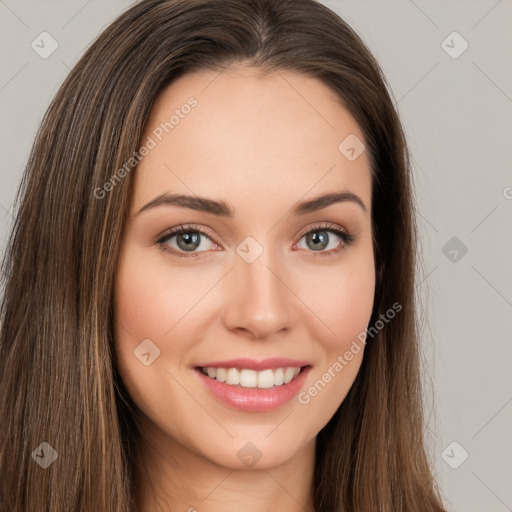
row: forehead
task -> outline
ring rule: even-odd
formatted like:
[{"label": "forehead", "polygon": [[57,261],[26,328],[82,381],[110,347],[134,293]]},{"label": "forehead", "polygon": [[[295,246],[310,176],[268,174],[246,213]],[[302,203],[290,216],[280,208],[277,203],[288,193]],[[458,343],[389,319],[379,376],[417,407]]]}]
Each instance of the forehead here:
[{"label": "forehead", "polygon": [[164,192],[193,194],[221,199],[234,198],[242,205],[250,200],[279,197],[284,203],[334,189],[348,189],[364,198],[369,206],[371,183],[369,162],[365,151],[352,162],[340,149],[340,143],[350,137],[364,138],[360,128],[332,90],[319,80],[283,70],[264,75],[254,68],[196,72],[184,75],[161,92],[154,103],[141,144],[152,140],[153,147],[138,165],[135,175],[134,210],[155,196]]}]

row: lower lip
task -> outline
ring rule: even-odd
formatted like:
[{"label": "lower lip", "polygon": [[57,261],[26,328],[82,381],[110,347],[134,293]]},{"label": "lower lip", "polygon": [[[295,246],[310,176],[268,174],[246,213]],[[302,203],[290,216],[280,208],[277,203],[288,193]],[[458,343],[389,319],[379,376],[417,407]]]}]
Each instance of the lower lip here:
[{"label": "lower lip", "polygon": [[311,367],[307,366],[300,372],[298,376],[288,383],[266,389],[252,388],[246,388],[239,386],[234,386],[223,383],[211,378],[204,374],[197,367],[195,370],[199,377],[207,387],[212,394],[226,404],[239,410],[255,412],[263,412],[273,410],[278,408],[296,396],[302,387],[309,371]]}]

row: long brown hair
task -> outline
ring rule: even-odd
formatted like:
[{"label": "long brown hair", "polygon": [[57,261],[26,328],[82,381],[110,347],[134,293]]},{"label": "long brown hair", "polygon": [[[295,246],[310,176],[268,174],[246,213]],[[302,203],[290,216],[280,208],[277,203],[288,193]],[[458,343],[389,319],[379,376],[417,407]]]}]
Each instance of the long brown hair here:
[{"label": "long brown hair", "polygon": [[[135,511],[134,468],[137,453],[131,402],[118,373],[113,346],[113,290],[121,236],[130,196],[131,171],[99,199],[98,192],[138,149],[146,120],[158,92],[186,72],[207,69],[220,71],[232,63],[258,67],[266,72],[289,70],[320,79],[333,90],[361,127],[372,163],[372,216],[377,277],[371,325],[395,302],[403,306],[399,314],[367,342],[361,369],[346,399],[318,437],[313,492],[316,512],[444,511],[424,448],[420,373],[414,300],[416,228],[413,214],[411,180],[405,137],[381,70],[363,42],[342,19],[315,0],[143,0],[126,11],[99,36],[69,74],[46,113],[31,152],[16,201],[16,219],[2,266],[3,298],[1,308],[0,357],[0,508],[2,512],[53,511],[80,512]],[[44,471],[35,461],[33,451],[50,452],[45,442],[57,453],[57,460]]]}]

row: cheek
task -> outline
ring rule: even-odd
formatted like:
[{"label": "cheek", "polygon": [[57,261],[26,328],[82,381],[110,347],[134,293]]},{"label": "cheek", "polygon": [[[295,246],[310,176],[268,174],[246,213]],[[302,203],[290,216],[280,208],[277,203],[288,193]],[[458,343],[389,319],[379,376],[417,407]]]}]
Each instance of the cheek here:
[{"label": "cheek", "polygon": [[[171,367],[172,360],[180,360],[187,351],[186,336],[178,335],[183,323],[179,323],[190,308],[188,295],[194,295],[193,291],[183,283],[179,273],[175,274],[178,279],[171,283],[163,263],[164,258],[159,254],[132,247],[128,251],[122,252],[117,269],[114,304],[116,358],[123,381],[132,399],[143,412],[153,417],[168,397],[161,395],[158,390],[168,389],[170,378],[164,370]],[[143,356],[150,353],[145,362]]]},{"label": "cheek", "polygon": [[309,325],[316,326],[312,337],[320,340],[326,352],[331,356],[333,352],[343,351],[366,329],[372,313],[375,288],[375,275],[373,259],[370,255],[359,253],[353,260],[314,274],[307,280],[303,282],[301,296],[310,309],[320,321]]},{"label": "cheek", "polygon": [[328,308],[328,317],[336,334],[335,338],[342,348],[349,342],[358,337],[366,328],[370,319],[373,306],[375,283],[374,273],[372,269],[367,269],[361,273],[354,273],[344,276],[337,280],[333,280],[333,290],[329,297]]},{"label": "cheek", "polygon": [[[139,384],[148,389],[155,384],[151,381],[169,351],[163,352],[162,342],[164,335],[176,323],[181,308],[180,299],[177,295],[165,291],[162,274],[157,266],[152,265],[148,258],[135,249],[131,249],[119,259],[116,281],[114,306],[116,355],[121,373],[133,398],[142,393],[142,389],[138,389]],[[137,353],[141,356],[147,352],[139,350],[141,346],[147,347],[150,354],[151,365],[147,367],[137,357]],[[151,340],[150,344],[143,340]]]},{"label": "cheek", "polygon": [[[131,247],[128,251],[122,252],[119,260],[116,281],[114,305],[115,329],[115,347],[118,364],[125,383],[133,396],[140,395],[165,386],[165,382],[155,383],[157,373],[164,381],[167,374],[161,371],[187,359],[189,352],[201,337],[202,320],[206,315],[203,298],[206,292],[219,279],[214,275],[204,275],[202,280],[197,279],[197,270],[192,268],[170,271],[165,255],[143,249]],[[159,355],[146,367],[136,356],[147,352],[140,347],[148,347]]]},{"label": "cheek", "polygon": [[121,337],[127,332],[134,338],[164,340],[172,329],[179,328],[179,322],[199,299],[204,295],[205,284],[197,281],[197,272],[182,270],[170,273],[165,261],[165,256],[155,253],[149,256],[142,251],[133,249],[120,261],[116,278],[116,291],[115,302],[116,322],[121,330]]},{"label": "cheek", "polygon": [[315,275],[315,279],[309,278],[302,289],[304,300],[321,321],[309,322],[311,339],[316,339],[322,350],[323,357],[308,379],[303,391],[298,397],[299,403],[315,417],[315,428],[320,430],[334,414],[348,393],[357,375],[363,358],[365,334],[372,313],[375,288],[375,275],[372,251],[359,251],[350,261],[346,261],[336,269],[332,268]]}]

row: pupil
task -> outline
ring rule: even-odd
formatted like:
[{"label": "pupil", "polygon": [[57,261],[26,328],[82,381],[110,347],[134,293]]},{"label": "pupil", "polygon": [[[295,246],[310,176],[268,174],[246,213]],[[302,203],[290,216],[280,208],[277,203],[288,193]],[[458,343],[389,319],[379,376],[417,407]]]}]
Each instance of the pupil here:
[{"label": "pupil", "polygon": [[320,250],[325,248],[328,244],[328,236],[326,231],[320,231],[318,232],[313,232],[307,235],[307,243],[313,242],[313,246],[309,248],[311,248],[314,250]]},{"label": "pupil", "polygon": [[[198,233],[188,232],[179,234],[177,238],[177,242],[180,248],[186,251],[192,250],[198,247],[200,243],[200,237]],[[182,244],[183,240],[186,243]],[[192,245],[186,245],[188,244],[194,244]]]}]

